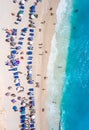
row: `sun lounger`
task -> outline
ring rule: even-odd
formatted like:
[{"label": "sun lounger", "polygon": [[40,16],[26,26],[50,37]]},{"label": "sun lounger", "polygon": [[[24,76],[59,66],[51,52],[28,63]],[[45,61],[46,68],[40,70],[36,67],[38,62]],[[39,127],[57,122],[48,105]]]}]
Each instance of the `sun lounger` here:
[{"label": "sun lounger", "polygon": [[17,71],[17,68],[11,68],[13,69],[8,69],[8,71]]}]

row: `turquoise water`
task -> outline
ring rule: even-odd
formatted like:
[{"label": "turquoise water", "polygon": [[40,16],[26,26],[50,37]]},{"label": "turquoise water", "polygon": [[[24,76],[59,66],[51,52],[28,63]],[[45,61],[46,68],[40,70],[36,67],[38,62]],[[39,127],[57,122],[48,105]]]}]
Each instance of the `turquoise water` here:
[{"label": "turquoise water", "polygon": [[89,1],[87,0],[71,0],[73,8],[70,17],[71,32],[70,37],[69,44],[67,61],[66,68],[66,73],[63,88],[63,94],[61,104],[61,123],[60,125],[62,130],[89,130]]}]

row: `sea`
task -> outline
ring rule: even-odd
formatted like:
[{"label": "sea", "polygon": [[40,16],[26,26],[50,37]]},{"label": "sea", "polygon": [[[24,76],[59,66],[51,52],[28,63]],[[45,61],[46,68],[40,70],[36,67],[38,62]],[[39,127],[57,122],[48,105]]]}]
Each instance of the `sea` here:
[{"label": "sea", "polygon": [[87,0],[60,0],[59,3],[56,14],[57,14],[57,22],[55,30],[56,32],[53,37],[52,41],[51,52],[49,59],[48,70],[48,86],[50,94],[49,96],[48,105],[49,115],[48,119],[49,119],[50,130],[89,130],[89,10],[89,1]]}]

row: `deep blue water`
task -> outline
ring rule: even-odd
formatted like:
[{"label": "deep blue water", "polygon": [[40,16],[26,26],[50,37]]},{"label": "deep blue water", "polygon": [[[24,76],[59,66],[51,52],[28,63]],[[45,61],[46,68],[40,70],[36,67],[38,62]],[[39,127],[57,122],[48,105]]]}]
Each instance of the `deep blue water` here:
[{"label": "deep blue water", "polygon": [[87,0],[73,0],[73,9],[70,22],[71,26],[71,33],[68,51],[68,54],[66,68],[66,75],[63,88],[63,95],[61,105],[61,122],[62,130],[89,130],[89,1]]}]

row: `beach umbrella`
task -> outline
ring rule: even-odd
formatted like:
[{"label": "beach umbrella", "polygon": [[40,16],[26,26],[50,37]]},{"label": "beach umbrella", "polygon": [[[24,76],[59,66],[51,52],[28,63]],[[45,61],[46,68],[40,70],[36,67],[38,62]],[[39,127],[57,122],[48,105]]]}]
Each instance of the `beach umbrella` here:
[{"label": "beach umbrella", "polygon": [[24,38],[22,37],[20,37],[19,40],[24,40]]},{"label": "beach umbrella", "polygon": [[10,37],[10,33],[7,33],[6,37]]},{"label": "beach umbrella", "polygon": [[28,28],[27,27],[25,28],[22,29],[23,32],[27,32]]},{"label": "beach umbrella", "polygon": [[34,88],[29,88],[29,91],[34,91]]},{"label": "beach umbrella", "polygon": [[25,129],[28,127],[24,124],[22,124],[22,127]]},{"label": "beach umbrella", "polygon": [[16,95],[15,94],[11,94],[12,97],[16,97]]},{"label": "beach umbrella", "polygon": [[11,38],[10,36],[10,41],[13,42],[15,41],[13,40],[15,40],[13,36]]},{"label": "beach umbrella", "polygon": [[[19,76],[14,76],[15,79],[19,79]],[[18,81],[17,82],[18,84]],[[15,81],[15,83],[16,83],[16,82]]]},{"label": "beach umbrella", "polygon": [[35,115],[34,114],[31,118],[34,120],[35,119]]},{"label": "beach umbrella", "polygon": [[24,43],[22,42],[18,42],[18,44],[22,45]]},{"label": "beach umbrella", "polygon": [[17,46],[16,49],[16,50],[20,50],[22,47],[21,46]]},{"label": "beach umbrella", "polygon": [[34,128],[34,124],[30,124],[30,128]]},{"label": "beach umbrella", "polygon": [[21,83],[14,84],[19,87],[16,88],[16,90],[21,89],[19,88],[20,84]]},{"label": "beach umbrella", "polygon": [[15,72],[12,74],[17,75],[18,75],[18,72]]},{"label": "beach umbrella", "polygon": [[15,111],[18,111],[17,106],[13,106],[13,110]]},{"label": "beach umbrella", "polygon": [[21,4],[20,9],[24,9],[25,7],[26,6],[22,5]]},{"label": "beach umbrella", "polygon": [[31,29],[28,31],[33,32],[34,32],[34,29]]},{"label": "beach umbrella", "polygon": [[26,117],[25,115],[21,115],[20,117],[23,121],[24,119],[25,121]]},{"label": "beach umbrella", "polygon": [[8,92],[4,94],[7,96],[10,96],[10,93]]},{"label": "beach umbrella", "polygon": [[33,84],[35,82],[31,81],[28,81],[28,84]]},{"label": "beach umbrella", "polygon": [[9,85],[8,90],[12,89],[11,85],[10,87]]},{"label": "beach umbrella", "polygon": [[35,5],[32,5],[30,8],[31,11],[34,12],[35,12]]},{"label": "beach umbrella", "polygon": [[10,44],[11,46],[15,46],[16,44],[16,42],[11,42]]},{"label": "beach umbrella", "polygon": [[32,33],[29,34],[30,36],[34,36],[34,34]]},{"label": "beach umbrella", "polygon": [[7,28],[6,33],[12,34],[12,30],[8,30]]},{"label": "beach umbrella", "polygon": [[18,96],[17,99],[20,100],[22,99],[21,96]]},{"label": "beach umbrella", "polygon": [[22,14],[25,12],[22,10],[21,10],[17,13]]},{"label": "beach umbrella", "polygon": [[20,0],[20,4],[23,5],[25,4],[25,0]]},{"label": "beach umbrella", "polygon": [[32,61],[28,61],[30,62],[27,62],[27,64],[32,64]]},{"label": "beach umbrella", "polygon": [[23,107],[20,107],[21,112],[22,111],[25,111],[25,107],[21,106]]},{"label": "beach umbrella", "polygon": [[20,64],[20,60],[16,60],[17,65]]},{"label": "beach umbrella", "polygon": [[14,103],[17,101],[14,99],[12,99],[11,102]]},{"label": "beach umbrella", "polygon": [[28,51],[27,53],[28,55],[32,55],[32,51]]},{"label": "beach umbrella", "polygon": [[12,50],[11,53],[13,54],[17,54],[17,51],[16,50]]}]

